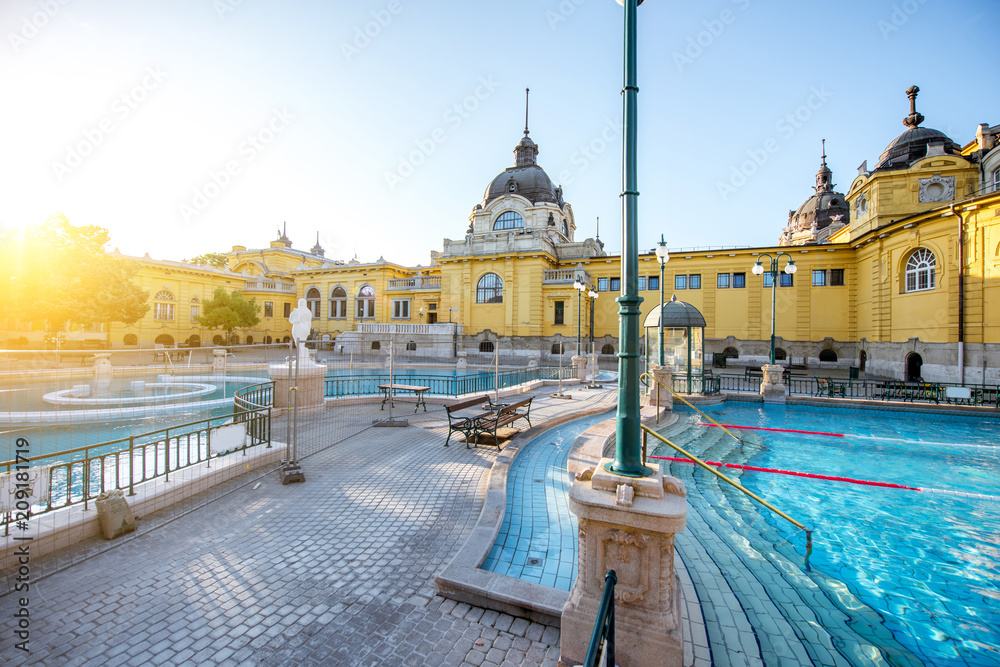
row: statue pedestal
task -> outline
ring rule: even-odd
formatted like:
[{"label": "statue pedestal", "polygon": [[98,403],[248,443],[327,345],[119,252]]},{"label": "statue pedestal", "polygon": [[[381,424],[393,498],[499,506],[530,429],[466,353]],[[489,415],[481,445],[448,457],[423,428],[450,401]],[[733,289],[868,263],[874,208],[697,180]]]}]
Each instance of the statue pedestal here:
[{"label": "statue pedestal", "polygon": [[468,353],[463,351],[459,351],[457,355],[456,369],[467,369],[467,357]]},{"label": "statue pedestal", "polygon": [[674,568],[674,535],[685,528],[687,509],[683,482],[664,474],[657,464],[648,464],[656,472],[647,478],[625,477],[608,472],[603,466],[612,459],[602,459],[599,465],[580,474],[570,489],[569,508],[578,516],[579,536],[579,558],[578,575],[561,617],[561,646],[560,667],[581,664],[585,657],[603,592],[605,574],[611,569],[615,570],[618,582],[615,589],[615,619],[616,663],[622,667],[657,666],[679,666],[683,664],[683,646],[681,624],[681,596]]},{"label": "statue pedestal", "polygon": [[672,372],[669,367],[663,366],[654,366],[651,371],[655,382],[650,385],[650,396],[649,405],[654,406],[659,406],[659,408],[671,412],[673,404],[673,395],[666,389],[672,387]]},{"label": "statue pedestal", "polygon": [[[327,367],[313,362],[300,361],[300,365],[298,369],[298,409],[300,413],[316,411],[323,408],[325,404],[325,393],[324,380]],[[274,407],[285,409],[294,406],[295,396],[289,396],[289,376],[287,364],[273,364],[268,367],[269,378],[274,381]],[[294,387],[296,369],[293,363],[291,383]]]},{"label": "statue pedestal", "polygon": [[587,371],[586,367],[587,363],[587,357],[582,355],[575,355],[571,358],[571,362],[575,368],[577,378],[582,382],[586,381]]},{"label": "statue pedestal", "polygon": [[784,368],[779,365],[764,365],[761,367],[763,378],[760,387],[760,393],[765,403],[785,403],[787,395],[787,388],[782,379]]},{"label": "statue pedestal", "polygon": [[226,363],[228,352],[226,349],[213,349],[213,357],[212,366],[213,374],[220,374],[225,375],[226,371]]}]

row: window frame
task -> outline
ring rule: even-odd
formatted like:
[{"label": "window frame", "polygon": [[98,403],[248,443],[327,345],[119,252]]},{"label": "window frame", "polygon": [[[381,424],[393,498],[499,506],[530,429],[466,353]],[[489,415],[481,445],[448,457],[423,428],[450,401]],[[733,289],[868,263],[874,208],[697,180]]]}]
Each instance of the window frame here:
[{"label": "window frame", "polygon": [[674,279],[674,290],[686,290],[688,278],[687,274],[675,274]]},{"label": "window frame", "polygon": [[688,288],[693,290],[697,289],[701,289],[701,274],[688,274]]},{"label": "window frame", "polygon": [[265,301],[264,304],[263,313],[265,318],[272,318],[274,310],[273,306],[273,302],[269,301]]},{"label": "window frame", "polygon": [[[904,267],[904,274],[903,293],[930,291],[935,289],[937,284],[936,275],[936,256],[930,249],[923,247],[917,247],[908,257]],[[922,279],[927,283],[921,286]]]},{"label": "window frame", "polygon": [[638,291],[647,291],[646,283],[647,285],[647,276],[638,276]]},{"label": "window frame", "polygon": [[346,289],[340,285],[336,285],[331,289],[329,300],[329,308],[328,319],[346,319],[346,312],[347,294]]},{"label": "window frame", "polygon": [[735,289],[746,288],[746,272],[735,272],[731,274],[731,287]]},{"label": "window frame", "polygon": [[371,319],[375,317],[375,292],[374,287],[369,284],[364,284],[358,290],[355,299],[355,313],[356,319]]},{"label": "window frame", "polygon": [[717,273],[717,289],[729,289],[731,286],[731,273]]},{"label": "window frame", "polygon": [[497,274],[493,272],[489,272],[482,275],[477,282],[476,291],[476,304],[503,304],[503,279]]},{"label": "window frame", "polygon": [[318,288],[314,287],[311,287],[305,291],[305,298],[307,303],[307,307],[310,311],[313,318],[321,318],[321,294]]},{"label": "window frame", "polygon": [[391,300],[391,319],[396,320],[409,320],[411,312],[410,306],[411,300],[410,298],[395,298]]},{"label": "window frame", "polygon": [[822,287],[828,285],[827,276],[827,271],[824,269],[813,269],[812,272],[812,283],[811,283],[813,287]]},{"label": "window frame", "polygon": [[647,286],[648,290],[652,291],[660,289],[659,282],[660,277],[657,275],[655,276],[649,276],[647,282]]},{"label": "window frame", "polygon": [[[523,216],[515,210],[508,210],[503,212],[494,220],[493,229],[495,231],[518,229],[523,229],[525,225]],[[506,217],[509,213],[511,217]]]},{"label": "window frame", "polygon": [[829,269],[830,274],[828,284],[830,286],[845,286],[846,284],[845,269],[841,268]]},{"label": "window frame", "polygon": [[606,278],[598,278],[597,282],[598,286],[598,292],[608,291],[608,283],[609,279],[605,277]]},{"label": "window frame", "polygon": [[560,326],[565,325],[565,301],[559,300],[554,302],[554,313],[553,326]]}]

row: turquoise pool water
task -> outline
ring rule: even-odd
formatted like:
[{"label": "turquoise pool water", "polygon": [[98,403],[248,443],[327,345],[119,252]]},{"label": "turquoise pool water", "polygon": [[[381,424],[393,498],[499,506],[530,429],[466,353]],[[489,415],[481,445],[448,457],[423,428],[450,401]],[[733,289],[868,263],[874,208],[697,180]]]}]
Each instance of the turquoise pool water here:
[{"label": "turquoise pool water", "polygon": [[[850,593],[879,614],[872,630],[875,643],[882,630],[928,665],[1000,665],[1000,495],[996,481],[1000,475],[1000,419],[991,418],[810,407],[730,403],[704,410],[721,423],[762,428],[819,431],[837,435],[819,435],[758,430],[733,430],[745,439],[740,464],[897,484],[925,489],[921,491],[871,486],[761,472],[742,472],[740,482],[814,530],[813,569],[845,585]],[[768,511],[744,506],[741,512],[758,514],[749,523],[763,519],[801,555],[805,543],[794,527]],[[706,420],[686,407],[676,412],[702,436],[689,442],[691,453],[713,459],[712,451],[699,452],[698,443],[719,443],[718,428],[698,425]],[[672,463],[671,472],[702,479],[709,473],[684,471],[688,464]],[[652,453],[672,456],[665,446]]]}]

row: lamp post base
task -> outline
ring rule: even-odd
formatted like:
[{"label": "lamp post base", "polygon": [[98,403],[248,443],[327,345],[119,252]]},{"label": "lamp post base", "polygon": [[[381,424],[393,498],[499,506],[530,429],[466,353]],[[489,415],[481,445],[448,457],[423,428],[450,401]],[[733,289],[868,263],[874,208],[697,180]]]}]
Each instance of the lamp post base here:
[{"label": "lamp post base", "polygon": [[770,403],[785,404],[787,397],[787,388],[782,379],[784,368],[779,365],[764,365],[761,367],[763,378],[760,387],[760,393],[765,403]]}]

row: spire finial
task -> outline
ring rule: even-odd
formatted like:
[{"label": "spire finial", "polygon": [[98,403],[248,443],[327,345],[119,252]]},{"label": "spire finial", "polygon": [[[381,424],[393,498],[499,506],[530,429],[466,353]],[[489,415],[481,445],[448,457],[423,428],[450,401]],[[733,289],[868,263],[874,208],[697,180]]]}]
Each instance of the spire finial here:
[{"label": "spire finial", "polygon": [[529,134],[528,123],[528,108],[529,96],[530,88],[526,88],[526,93],[525,116],[525,128],[524,133],[526,136]]},{"label": "spire finial", "polygon": [[822,166],[827,166],[826,164],[825,143],[825,139],[826,138],[822,139]]},{"label": "spire finial", "polygon": [[907,89],[906,93],[910,101],[910,114],[903,120],[903,124],[912,129],[916,128],[924,120],[924,116],[917,112],[915,106],[915,101],[920,89],[915,85],[914,85]]}]

